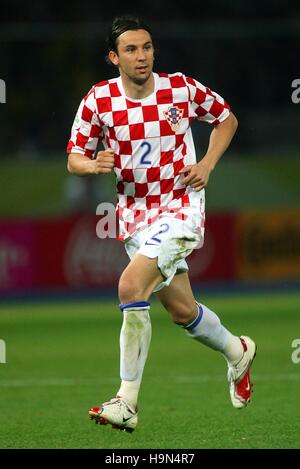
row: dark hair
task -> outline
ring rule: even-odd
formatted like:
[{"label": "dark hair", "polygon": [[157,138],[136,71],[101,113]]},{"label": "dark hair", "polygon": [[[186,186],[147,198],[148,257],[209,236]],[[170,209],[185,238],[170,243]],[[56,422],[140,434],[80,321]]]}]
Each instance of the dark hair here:
[{"label": "dark hair", "polygon": [[[125,15],[118,17],[114,18],[106,39],[107,51],[107,55],[111,51],[117,52],[117,40],[120,35],[129,30],[135,30],[142,29],[146,31],[150,34],[153,43],[152,32],[150,28],[144,21],[137,17],[129,15]],[[106,59],[107,63],[111,64],[111,62],[106,54]]]}]

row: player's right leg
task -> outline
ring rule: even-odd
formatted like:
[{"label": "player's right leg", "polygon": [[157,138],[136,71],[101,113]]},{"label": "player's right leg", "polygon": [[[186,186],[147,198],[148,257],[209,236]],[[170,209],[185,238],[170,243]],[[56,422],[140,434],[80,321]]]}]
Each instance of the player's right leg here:
[{"label": "player's right leg", "polygon": [[217,315],[204,305],[196,302],[191,287],[187,272],[176,275],[173,279],[171,283],[156,294],[159,300],[170,314],[174,322],[182,326],[190,337],[213,349],[222,353],[226,359],[228,364],[228,379],[230,386],[230,395],[232,403],[235,408],[243,408],[249,403],[252,390],[250,378],[250,368],[256,352],[256,347],[253,341],[248,337],[243,336],[237,337],[224,327]]},{"label": "player's right leg", "polygon": [[104,403],[100,406],[92,408],[89,413],[90,418],[103,425],[110,424],[115,428],[131,432],[135,429],[138,421],[137,406],[138,396],[151,339],[151,325],[149,313],[150,305],[148,300],[154,288],[162,282],[163,278],[157,266],[157,259],[152,259],[140,254],[136,254],[126,268],[121,276],[119,283],[119,290],[120,308],[123,314],[123,322],[120,334],[120,367],[121,385],[115,397],[109,401]]}]

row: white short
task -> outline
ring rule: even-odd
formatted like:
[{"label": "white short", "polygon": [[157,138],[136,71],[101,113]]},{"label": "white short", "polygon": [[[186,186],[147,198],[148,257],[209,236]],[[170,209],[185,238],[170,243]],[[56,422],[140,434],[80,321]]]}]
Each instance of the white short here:
[{"label": "white short", "polygon": [[185,259],[194,249],[202,247],[204,240],[204,210],[201,214],[197,211],[185,221],[171,217],[165,215],[158,219],[151,225],[135,233],[132,238],[125,242],[125,248],[130,260],[137,253],[141,254],[149,258],[157,258],[158,267],[165,278],[166,279],[155,288],[154,292],[159,291],[170,284],[175,274],[189,271]]}]

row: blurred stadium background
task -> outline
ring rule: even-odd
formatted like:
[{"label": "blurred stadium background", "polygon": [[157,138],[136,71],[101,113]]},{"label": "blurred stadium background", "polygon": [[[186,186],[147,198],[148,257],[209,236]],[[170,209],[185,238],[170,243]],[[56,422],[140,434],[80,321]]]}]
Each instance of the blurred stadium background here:
[{"label": "blurred stadium background", "polygon": [[[79,178],[67,174],[65,149],[79,102],[94,83],[110,78],[116,73],[104,60],[106,31],[115,15],[132,12],[142,16],[152,27],[157,49],[155,71],[179,71],[196,78],[226,98],[239,120],[239,128],[232,144],[211,176],[207,192],[207,218],[205,247],[191,255],[189,259],[192,286],[206,296],[248,293],[246,300],[251,310],[251,299],[258,291],[264,294],[264,304],[275,302],[281,292],[290,297],[290,325],[284,346],[276,351],[290,365],[290,342],[300,336],[299,305],[300,265],[300,133],[299,128],[300,106],[292,101],[292,82],[299,78],[300,5],[298,1],[282,2],[264,0],[248,2],[220,0],[211,4],[192,0],[186,5],[174,1],[128,2],[121,7],[96,1],[66,3],[45,1],[20,2],[12,0],[1,5],[0,30],[0,77],[6,84],[6,102],[0,104],[0,300],[1,338],[8,340],[12,316],[22,331],[24,303],[12,301],[42,298],[46,309],[54,299],[96,298],[97,304],[109,296],[117,306],[117,280],[127,261],[122,244],[114,240],[99,240],[96,235],[96,207],[102,201],[115,201],[114,176]],[[5,374],[8,397],[12,396],[9,384],[21,377],[29,380],[36,365],[41,377],[43,366],[29,363],[27,375],[22,374],[22,345],[18,349],[17,340],[0,372]],[[193,131],[199,159],[207,147],[210,128],[194,122]],[[25,443],[13,443],[13,437],[6,437],[4,447],[44,445],[38,439]],[[43,320],[34,313],[27,317],[33,328]],[[231,324],[251,324],[251,317],[245,316],[243,322],[235,315]],[[50,344],[61,326],[59,320],[50,339]],[[90,326],[82,321],[82,332],[87,334]],[[112,336],[116,359],[117,336]],[[292,382],[299,392],[299,380],[292,378]],[[291,375],[299,370],[299,365],[290,369]],[[53,377],[51,365],[46,379]],[[280,438],[269,445],[280,446]],[[296,388],[290,402],[296,399]],[[297,445],[291,436],[290,445]],[[83,309],[90,309],[87,301]]]},{"label": "blurred stadium background", "polygon": [[[292,102],[292,80],[299,78],[298,43],[300,38],[299,7],[298,2],[289,2],[289,7],[282,11],[280,2],[218,2],[218,6],[202,5],[200,10],[196,8],[198,2],[190,2],[187,10],[173,2],[152,1],[150,14],[141,3],[138,8],[129,2],[127,10],[141,14],[151,23],[158,50],[155,69],[169,72],[181,71],[200,80],[226,97],[239,119],[239,129],[231,147],[219,164],[211,178],[207,192],[207,236],[205,248],[191,258],[193,276],[195,285],[205,282],[294,281],[299,279],[300,270],[299,223],[299,112],[300,106]],[[0,173],[2,193],[0,200],[1,233],[0,244],[0,282],[2,295],[51,289],[100,289],[112,286],[127,260],[120,244],[114,241],[98,240],[95,235],[95,210],[100,201],[115,201],[113,177],[77,178],[67,174],[65,147],[79,102],[94,83],[112,77],[117,72],[105,63],[105,36],[112,17],[123,11],[116,7],[103,8],[101,2],[75,3],[73,8],[52,2],[31,2],[25,7],[13,1],[2,8],[0,37],[1,45],[1,77],[6,83],[6,104],[1,105]],[[208,126],[195,124],[193,130],[199,158],[205,151],[210,130]]]}]

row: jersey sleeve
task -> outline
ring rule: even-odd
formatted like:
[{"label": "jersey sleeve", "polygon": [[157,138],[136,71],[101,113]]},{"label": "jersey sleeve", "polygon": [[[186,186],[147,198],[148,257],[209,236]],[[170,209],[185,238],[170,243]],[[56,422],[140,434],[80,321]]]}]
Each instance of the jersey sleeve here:
[{"label": "jersey sleeve", "polygon": [[192,116],[197,119],[214,125],[221,123],[227,118],[230,112],[230,106],[221,96],[193,78],[186,77],[187,84],[189,89],[190,101],[190,105]]},{"label": "jersey sleeve", "polygon": [[80,104],[72,127],[70,139],[67,146],[67,153],[79,153],[88,157],[92,158],[96,150],[99,140],[102,139],[103,134],[102,130],[102,126],[98,116],[97,111],[94,89],[92,88],[88,94],[83,99]]}]

